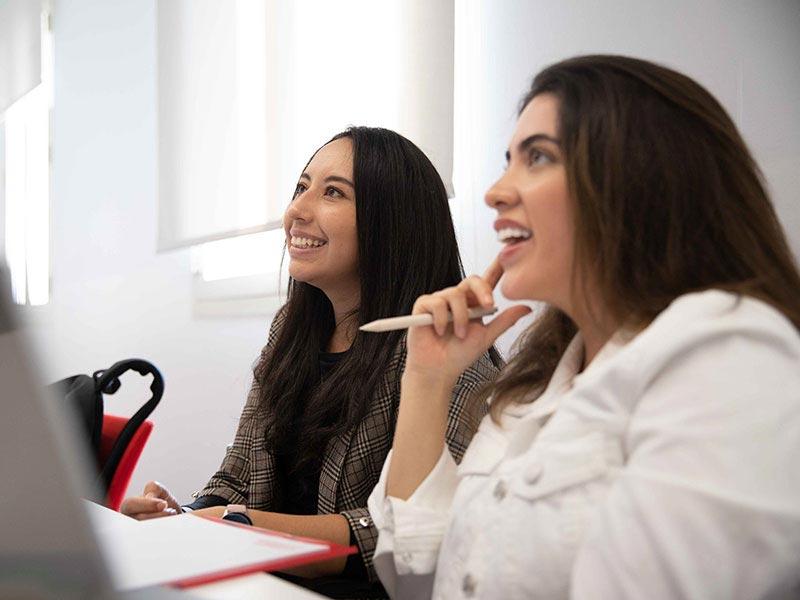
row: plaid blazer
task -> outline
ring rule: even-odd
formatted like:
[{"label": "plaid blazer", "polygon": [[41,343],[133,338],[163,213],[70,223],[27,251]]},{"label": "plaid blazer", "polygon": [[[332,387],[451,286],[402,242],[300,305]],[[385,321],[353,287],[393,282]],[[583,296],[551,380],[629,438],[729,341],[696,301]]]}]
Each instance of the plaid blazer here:
[{"label": "plaid blazer", "polygon": [[[403,337],[389,363],[382,379],[377,386],[367,414],[356,428],[332,439],[328,444],[324,454],[319,482],[317,514],[341,514],[348,520],[371,581],[377,580],[372,560],[378,533],[367,510],[367,498],[378,481],[386,456],[391,448],[400,400],[400,382],[406,360],[406,341]],[[193,494],[194,498],[210,495],[222,497],[230,503],[242,503],[253,509],[268,511],[275,509],[277,477],[275,456],[266,449],[258,425],[259,419],[250,418],[257,409],[261,385],[254,380],[246,401],[233,443],[229,446],[219,469],[201,491]],[[460,462],[482,415],[475,415],[468,402],[473,393],[485,383],[497,377],[498,369],[486,354],[460,376],[453,390],[446,437],[448,446],[456,461]],[[284,320],[283,311],[279,311],[270,327],[267,344],[262,351],[262,357],[271,350]]]}]

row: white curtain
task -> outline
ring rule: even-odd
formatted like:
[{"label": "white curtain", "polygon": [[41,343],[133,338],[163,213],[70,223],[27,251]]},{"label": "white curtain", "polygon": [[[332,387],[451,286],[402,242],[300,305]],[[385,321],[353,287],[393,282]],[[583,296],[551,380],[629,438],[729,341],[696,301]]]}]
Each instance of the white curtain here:
[{"label": "white curtain", "polygon": [[40,22],[42,7],[42,0],[0,0],[0,113],[4,112],[13,103],[41,82],[41,27]]},{"label": "white curtain", "polygon": [[276,228],[303,166],[315,149],[348,125],[386,126],[407,136],[429,155],[452,193],[454,1],[450,0],[292,0],[158,0],[159,169],[159,251]]}]

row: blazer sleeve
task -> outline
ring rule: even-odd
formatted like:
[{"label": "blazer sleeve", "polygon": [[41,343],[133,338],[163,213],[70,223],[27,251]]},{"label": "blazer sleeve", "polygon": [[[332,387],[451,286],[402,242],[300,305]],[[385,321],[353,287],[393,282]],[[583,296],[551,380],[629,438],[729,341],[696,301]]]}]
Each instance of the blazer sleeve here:
[{"label": "blazer sleeve", "polygon": [[446,443],[455,462],[459,464],[481,421],[488,411],[488,403],[478,403],[475,398],[478,391],[497,377],[499,369],[491,360],[487,354],[485,354],[461,375],[454,386],[448,416],[448,424],[446,434]]},{"label": "blazer sleeve", "polygon": [[[260,383],[254,378],[243,409],[233,443],[228,446],[221,465],[202,490],[193,494],[195,500],[207,496],[213,496],[224,499],[228,503],[248,504],[251,475],[251,460],[253,444],[264,436],[259,426],[260,420],[256,418],[261,391]],[[256,364],[264,360],[274,346],[282,325],[285,320],[284,308],[280,308],[270,326],[267,343],[264,347]]]},{"label": "blazer sleeve", "polygon": [[[454,386],[449,409],[446,442],[449,452],[443,452],[443,457],[440,462],[454,466],[460,462],[480,422],[487,411],[487,403],[476,403],[475,394],[486,384],[494,380],[500,370],[491,360],[486,353],[461,375]],[[380,517],[372,514],[372,504],[370,506],[340,513],[347,518],[356,540],[371,582],[378,579],[373,562],[379,529],[374,520],[380,521]],[[399,396],[395,405],[399,407]]]}]

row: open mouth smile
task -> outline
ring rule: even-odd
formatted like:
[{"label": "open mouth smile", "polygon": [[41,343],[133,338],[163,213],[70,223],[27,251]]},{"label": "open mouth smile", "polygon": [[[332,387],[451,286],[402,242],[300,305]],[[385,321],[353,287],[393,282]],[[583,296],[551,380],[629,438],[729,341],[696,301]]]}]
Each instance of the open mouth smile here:
[{"label": "open mouth smile", "polygon": [[301,249],[317,248],[325,245],[328,241],[311,238],[296,236],[290,236],[290,245],[292,248]]},{"label": "open mouth smile", "polygon": [[497,232],[497,237],[499,241],[507,246],[511,246],[526,241],[532,237],[532,233],[530,230],[519,227],[502,227]]}]

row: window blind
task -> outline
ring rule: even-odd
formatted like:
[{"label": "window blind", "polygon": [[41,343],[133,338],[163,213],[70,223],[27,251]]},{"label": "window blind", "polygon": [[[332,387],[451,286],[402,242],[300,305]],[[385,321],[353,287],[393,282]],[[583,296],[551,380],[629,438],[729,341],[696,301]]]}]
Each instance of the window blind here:
[{"label": "window blind", "polygon": [[418,0],[336,0],[295,0],[289,3],[276,0],[158,0],[159,251],[277,228],[305,161],[326,140],[349,125],[384,126],[406,135],[429,155],[452,193],[453,95],[453,1],[429,2]]},{"label": "window blind", "polygon": [[42,4],[41,0],[0,0],[0,114],[41,82],[41,20]]}]

